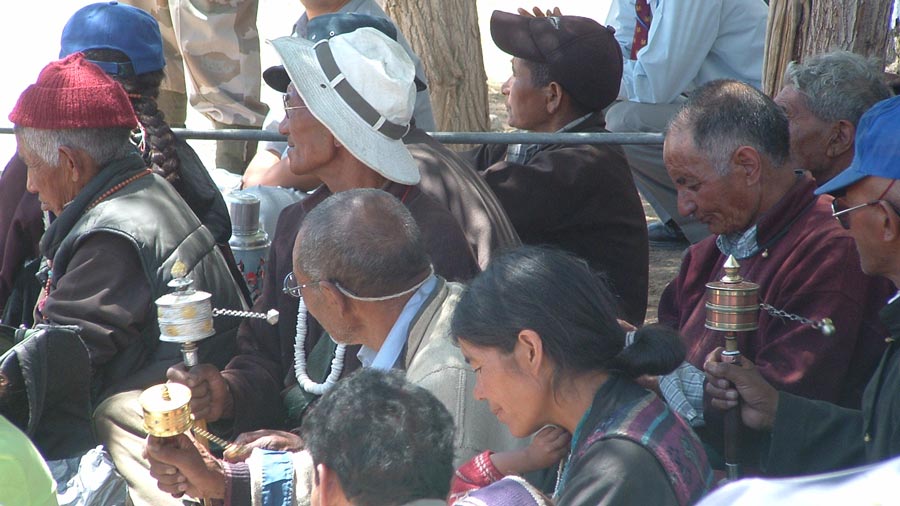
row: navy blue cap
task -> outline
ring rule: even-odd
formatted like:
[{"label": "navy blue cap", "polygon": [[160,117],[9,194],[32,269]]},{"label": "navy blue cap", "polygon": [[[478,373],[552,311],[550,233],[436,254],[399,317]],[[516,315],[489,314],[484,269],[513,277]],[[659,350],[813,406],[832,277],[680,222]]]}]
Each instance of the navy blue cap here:
[{"label": "navy blue cap", "polygon": [[90,60],[99,66],[108,74],[124,76],[142,74],[163,69],[165,65],[162,39],[157,21],[147,12],[135,7],[113,1],[91,4],[80,9],[69,20],[63,30],[61,41],[60,59],[77,52],[95,49],[109,49],[121,51],[129,58],[130,63],[105,62]]},{"label": "navy blue cap", "polygon": [[839,192],[868,176],[875,176],[890,179],[900,179],[900,95],[879,102],[866,112],[859,121],[855,138],[855,154],[850,166],[835,177],[818,188],[815,193],[818,195]]},{"label": "navy blue cap", "polygon": [[[307,26],[307,40],[314,42],[325,40],[340,34],[350,33],[360,28],[368,27],[377,29],[395,41],[397,41],[398,33],[393,23],[387,19],[358,13],[332,13],[317,16],[309,20]],[[267,68],[263,73],[263,78],[268,85],[277,91],[285,93],[290,80],[286,71],[282,65]],[[418,91],[423,91],[428,87],[416,77],[415,83]]]}]

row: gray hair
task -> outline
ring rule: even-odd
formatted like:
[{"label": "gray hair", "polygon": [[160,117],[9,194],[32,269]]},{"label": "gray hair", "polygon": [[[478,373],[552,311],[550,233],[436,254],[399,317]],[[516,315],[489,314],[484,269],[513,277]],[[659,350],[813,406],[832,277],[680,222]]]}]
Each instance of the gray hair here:
[{"label": "gray hair", "polygon": [[872,105],[893,95],[875,61],[847,51],[834,51],[813,56],[801,63],[789,62],[784,83],[793,87],[805,97],[807,107],[817,117],[826,121],[848,120],[855,126],[861,117]]},{"label": "gray hair", "polygon": [[382,190],[370,189],[353,189],[332,195],[319,204],[305,216],[294,250],[294,265],[314,281],[325,280],[336,282],[356,295],[366,297],[377,297],[408,289],[412,281],[429,268],[430,263],[419,229],[410,213],[399,200]]},{"label": "gray hair", "polygon": [[695,147],[708,158],[720,176],[729,173],[731,156],[740,146],[750,146],[769,159],[775,167],[781,167],[787,163],[790,151],[788,121],[782,109],[763,93],[752,86],[736,80],[716,80],[705,84],[693,91],[682,108],[669,123],[668,131],[685,131],[691,133]]},{"label": "gray hair", "polygon": [[15,131],[29,150],[43,162],[53,167],[59,164],[59,148],[64,146],[85,152],[100,168],[115,160],[122,158],[135,150],[130,141],[130,128],[84,128],[62,129],[55,130],[16,126]]}]

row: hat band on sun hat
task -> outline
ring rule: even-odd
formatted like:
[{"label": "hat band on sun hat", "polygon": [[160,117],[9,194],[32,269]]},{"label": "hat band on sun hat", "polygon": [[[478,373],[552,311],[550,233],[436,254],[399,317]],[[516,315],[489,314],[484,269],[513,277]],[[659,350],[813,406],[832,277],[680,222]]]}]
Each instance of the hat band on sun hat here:
[{"label": "hat band on sun hat", "polygon": [[331,86],[347,105],[376,131],[391,139],[398,140],[402,139],[410,130],[410,124],[405,125],[399,125],[388,120],[369,104],[347,81],[336,62],[327,40],[322,40],[314,45],[315,53],[320,66]]}]

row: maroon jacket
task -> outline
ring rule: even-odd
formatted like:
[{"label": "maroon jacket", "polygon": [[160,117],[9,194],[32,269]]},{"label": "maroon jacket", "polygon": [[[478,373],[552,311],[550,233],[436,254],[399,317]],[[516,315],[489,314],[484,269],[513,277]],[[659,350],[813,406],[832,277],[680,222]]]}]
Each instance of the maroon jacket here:
[{"label": "maroon jacket", "polygon": [[[524,244],[551,244],[587,260],[592,269],[608,274],[614,292],[622,299],[623,318],[637,325],[643,324],[647,306],[649,253],[646,221],[642,205],[626,159],[621,147],[608,145],[543,145],[526,165],[505,162],[507,145],[489,144],[467,153],[475,169],[480,172],[499,199]],[[571,132],[605,132],[603,115],[597,114],[575,127]]]},{"label": "maroon jacket", "polygon": [[[741,261],[740,273],[745,279],[760,284],[759,299],[779,309],[815,320],[831,317],[838,332],[829,338],[810,326],[760,313],[758,331],[738,333],[739,348],[742,354],[754,362],[764,377],[777,388],[793,394],[855,408],[860,406],[862,393],[885,348],[885,330],[878,322],[878,313],[895,289],[885,278],[867,276],[861,270],[859,257],[854,241],[831,215],[831,196],[814,196],[815,182],[810,178],[801,176],[784,197],[759,219],[757,239],[764,251]],[[687,361],[701,369],[708,353],[724,343],[722,334],[705,328],[705,283],[720,280],[724,273],[722,266],[727,258],[720,253],[713,235],[692,246],[684,258],[679,275],[662,293],[659,308],[659,321],[679,330],[684,337],[687,349]]]},{"label": "maroon jacket", "polygon": [[[293,368],[298,300],[282,292],[283,280],[292,269],[292,257],[294,242],[305,214],[332,193],[323,185],[306,199],[285,208],[279,217],[269,255],[268,266],[261,293],[254,305],[254,310],[264,312],[274,307],[280,312],[278,325],[272,326],[257,320],[244,321],[238,333],[238,353],[222,372],[233,396],[235,408],[234,428],[235,434],[261,428],[282,428],[284,420],[281,394],[297,384]],[[449,280],[461,281],[470,279],[478,270],[474,257],[463,233],[451,214],[415,187],[391,183],[386,190],[405,204],[418,224],[436,273]],[[309,317],[306,347],[307,357],[323,331],[314,318]],[[348,349],[345,358],[344,375],[360,366],[355,352]]]}]

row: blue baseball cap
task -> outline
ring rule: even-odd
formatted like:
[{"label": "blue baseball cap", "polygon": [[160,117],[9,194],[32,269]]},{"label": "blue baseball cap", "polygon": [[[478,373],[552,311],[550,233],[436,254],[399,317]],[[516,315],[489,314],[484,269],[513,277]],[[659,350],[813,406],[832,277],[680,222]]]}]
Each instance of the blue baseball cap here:
[{"label": "blue baseball cap", "polygon": [[162,39],[158,23],[149,13],[133,6],[121,4],[115,1],[91,4],[80,9],[70,18],[63,30],[61,41],[60,59],[77,52],[95,49],[109,49],[121,51],[131,60],[127,63],[108,62],[89,60],[100,66],[107,74],[124,76],[137,75],[164,69],[165,63]]},{"label": "blue baseball cap", "polygon": [[879,101],[861,117],[857,128],[855,140],[855,154],[850,166],[835,177],[816,190],[817,195],[839,192],[868,176],[875,176],[890,179],[900,179],[900,96]]}]

